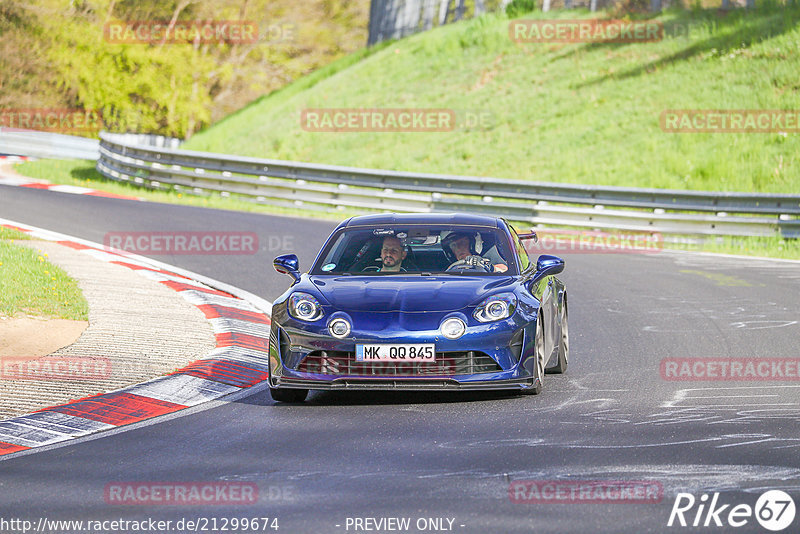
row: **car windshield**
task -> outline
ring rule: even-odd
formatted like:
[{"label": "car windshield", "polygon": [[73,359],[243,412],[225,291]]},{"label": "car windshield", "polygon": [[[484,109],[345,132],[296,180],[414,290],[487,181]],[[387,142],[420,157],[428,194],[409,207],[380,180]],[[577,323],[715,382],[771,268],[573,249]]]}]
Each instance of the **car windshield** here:
[{"label": "car windshield", "polygon": [[312,274],[373,274],[377,275],[463,273],[483,275],[512,275],[518,273],[507,235],[499,229],[483,227],[427,225],[406,225],[406,226],[372,228],[350,228],[342,230],[331,239],[311,271]]}]

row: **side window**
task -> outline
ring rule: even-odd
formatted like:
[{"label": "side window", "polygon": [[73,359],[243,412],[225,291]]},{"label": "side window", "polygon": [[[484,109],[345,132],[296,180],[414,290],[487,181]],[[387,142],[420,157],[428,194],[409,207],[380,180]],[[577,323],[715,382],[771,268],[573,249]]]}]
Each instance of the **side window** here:
[{"label": "side window", "polygon": [[509,226],[513,237],[514,244],[516,248],[516,252],[519,259],[520,265],[523,272],[529,268],[531,261],[525,248],[518,236],[517,233],[513,227]]}]

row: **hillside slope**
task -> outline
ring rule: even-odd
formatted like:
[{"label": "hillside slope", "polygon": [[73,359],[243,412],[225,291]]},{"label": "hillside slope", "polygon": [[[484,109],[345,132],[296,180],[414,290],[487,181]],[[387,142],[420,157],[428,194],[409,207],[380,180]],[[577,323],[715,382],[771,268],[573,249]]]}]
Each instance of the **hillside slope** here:
[{"label": "hillside slope", "polygon": [[[102,114],[105,130],[168,134],[182,138],[242,107],[253,100],[327,64],[341,56],[362,48],[366,43],[369,0],[125,0],[83,0],[66,2],[62,0],[1,0],[0,5],[0,126],[12,126],[10,118],[16,110],[73,109]],[[257,30],[250,39],[215,40],[217,34],[204,41],[162,43],[157,40],[115,39],[109,28],[128,28],[140,23],[145,30],[174,19],[179,24],[189,25],[203,20],[211,28],[244,23]],[[92,136],[99,127],[78,133]]]},{"label": "hillside slope", "polygon": [[[726,13],[711,10],[671,11],[657,18],[667,29],[664,40],[633,44],[609,43],[540,44],[512,42],[507,18],[489,15],[407,38],[347,64],[330,76],[317,73],[313,83],[306,79],[258,101],[191,138],[186,148],[273,158],[411,171],[493,176],[544,181],[705,190],[731,190],[800,193],[800,134],[792,132],[754,133],[667,133],[658,124],[662,111],[672,109],[800,109],[800,7],[764,6],[755,11],[738,10]],[[482,124],[443,132],[311,132],[301,126],[302,111],[312,108],[443,108],[455,111],[456,119],[481,118]],[[533,13],[525,18],[588,17],[589,13],[563,12]]]}]

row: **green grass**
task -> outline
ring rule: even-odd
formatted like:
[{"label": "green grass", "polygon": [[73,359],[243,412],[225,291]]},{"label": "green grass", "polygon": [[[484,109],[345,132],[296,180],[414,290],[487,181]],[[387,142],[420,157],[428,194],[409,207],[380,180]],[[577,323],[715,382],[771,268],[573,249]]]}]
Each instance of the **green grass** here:
[{"label": "green grass", "polygon": [[[310,84],[306,79],[264,98],[191,138],[185,148],[252,156],[398,170],[515,178],[539,181],[721,191],[800,192],[799,134],[665,133],[659,126],[660,113],[667,109],[800,109],[800,7],[778,7],[761,1],[757,10],[737,9],[722,17],[716,10],[669,11],[657,18],[667,25],[688,25],[689,35],[670,36],[659,42],[630,44],[516,44],[508,36],[509,19],[492,15],[451,25],[395,42]],[[305,108],[442,108],[486,113],[491,120],[483,126],[432,133],[326,133],[303,131],[299,115]],[[589,18],[589,13],[572,10],[529,14],[525,18]]]},{"label": "green grass", "polygon": [[26,234],[0,226],[0,286],[3,290],[0,294],[0,315],[12,317],[19,313],[45,317],[79,320],[88,320],[88,305],[75,281],[61,269],[48,261],[46,255],[41,255],[33,249],[15,244],[14,241],[27,239]]},{"label": "green grass", "polygon": [[688,241],[684,244],[676,243],[665,243],[665,248],[676,250],[730,254],[748,256],[755,256],[786,259],[800,260],[800,239],[783,239],[771,237],[727,237],[710,238],[705,240],[700,244],[693,244]]}]

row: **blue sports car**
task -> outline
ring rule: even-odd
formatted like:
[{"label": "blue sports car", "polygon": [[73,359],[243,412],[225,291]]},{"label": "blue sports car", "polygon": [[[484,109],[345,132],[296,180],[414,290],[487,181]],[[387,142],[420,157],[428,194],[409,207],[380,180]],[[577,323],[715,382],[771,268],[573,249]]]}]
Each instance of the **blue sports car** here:
[{"label": "blue sports car", "polygon": [[535,233],[519,234],[502,218],[461,214],[376,214],[350,218],[340,224],[329,237],[308,273],[300,273],[296,254],[281,255],[273,261],[277,271],[293,276],[293,285],[273,303],[269,356],[269,382],[272,399],[282,402],[302,402],[310,389],[472,390],[481,389],[510,389],[532,394],[540,393],[545,372],[563,373],[567,368],[569,351],[567,296],[565,286],[555,275],[565,268],[562,258],[542,254],[535,263],[529,257],[524,242],[537,239]]}]

